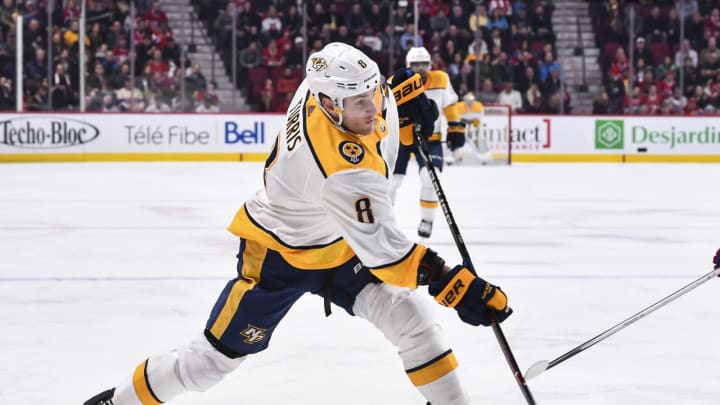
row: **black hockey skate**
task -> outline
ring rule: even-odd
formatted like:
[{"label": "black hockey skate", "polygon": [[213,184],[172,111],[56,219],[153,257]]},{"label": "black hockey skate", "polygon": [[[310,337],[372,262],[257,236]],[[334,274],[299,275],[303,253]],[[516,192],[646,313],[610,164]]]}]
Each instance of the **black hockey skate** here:
[{"label": "black hockey skate", "polygon": [[427,221],[423,219],[420,223],[418,229],[418,235],[423,238],[428,238],[431,236],[433,223],[431,221]]},{"label": "black hockey skate", "polygon": [[112,398],[114,394],[115,388],[113,388],[96,395],[82,404],[84,405],[113,405]]}]

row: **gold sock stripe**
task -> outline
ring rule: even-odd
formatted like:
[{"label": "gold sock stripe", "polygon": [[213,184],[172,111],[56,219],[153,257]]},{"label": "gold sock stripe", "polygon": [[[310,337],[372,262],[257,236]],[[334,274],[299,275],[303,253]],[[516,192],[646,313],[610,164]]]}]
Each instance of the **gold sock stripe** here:
[{"label": "gold sock stripe", "polygon": [[422,386],[437,380],[454,370],[458,365],[457,360],[452,351],[453,350],[449,350],[439,356],[420,366],[405,371],[412,382],[415,386]]},{"label": "gold sock stripe", "polygon": [[447,307],[454,308],[462,299],[467,292],[470,284],[477,277],[466,268],[462,268],[447,284],[443,290],[434,298],[440,304]]},{"label": "gold sock stripe", "polygon": [[242,279],[236,281],[233,286],[220,313],[210,329],[210,333],[217,339],[220,340],[233,318],[245,293],[253,288],[260,280],[260,273],[268,249],[253,240],[246,240],[245,248],[243,252]]},{"label": "gold sock stripe", "polygon": [[420,200],[420,206],[424,208],[436,208],[439,206],[439,202],[437,201],[432,201]]},{"label": "gold sock stripe", "polygon": [[137,366],[133,375],[133,386],[136,394],[140,401],[144,405],[156,405],[163,403],[157,398],[149,385],[147,374],[147,365],[149,360],[146,361]]}]

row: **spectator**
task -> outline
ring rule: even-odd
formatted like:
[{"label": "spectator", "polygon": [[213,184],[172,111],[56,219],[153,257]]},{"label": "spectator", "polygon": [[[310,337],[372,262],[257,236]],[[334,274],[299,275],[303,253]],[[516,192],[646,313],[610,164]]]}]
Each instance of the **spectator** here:
[{"label": "spectator", "polygon": [[713,36],[707,37],[707,46],[702,50],[700,54],[699,61],[700,65],[706,63],[709,59],[709,53],[712,51],[720,52],[720,51],[717,47],[717,37]]},{"label": "spectator", "polygon": [[530,87],[527,91],[525,97],[527,101],[528,106],[526,112],[533,113],[545,113],[547,110],[544,104],[544,99],[537,83],[531,83]]},{"label": "spectator", "polygon": [[486,104],[496,104],[498,101],[498,94],[494,91],[493,83],[491,79],[487,79],[483,81],[481,89],[477,94],[477,98],[481,103]]},{"label": "spectator", "polygon": [[669,28],[669,20],[660,13],[660,7],[656,5],[651,8],[650,14],[642,19],[642,28],[640,34],[652,42],[661,42],[667,40],[667,32]]},{"label": "spectator", "polygon": [[356,36],[361,34],[364,27],[366,23],[365,13],[363,12],[361,4],[355,3],[351,5],[350,10],[345,18],[345,23],[351,35]]},{"label": "spectator", "polygon": [[657,114],[660,112],[664,99],[658,92],[656,84],[651,84],[648,88],[647,94],[643,95],[641,103],[647,106],[649,114]]},{"label": "spectator", "polygon": [[298,6],[295,4],[291,4],[284,12],[282,16],[282,24],[286,29],[290,31],[291,35],[295,35],[299,34],[303,24],[302,17],[298,11]]},{"label": "spectator", "polygon": [[150,9],[146,11],[142,18],[144,20],[147,22],[154,22],[161,25],[167,25],[168,21],[168,18],[166,14],[162,9],[161,3],[157,0],[152,2]]},{"label": "spectator", "polygon": [[710,49],[708,53],[708,60],[700,64],[700,79],[702,83],[707,83],[708,80],[713,80],[720,72],[720,58],[718,54],[718,50],[714,49]]},{"label": "spectator", "polygon": [[602,91],[597,99],[594,101],[593,106],[592,114],[597,115],[604,115],[609,113],[609,102],[608,95],[606,91]]},{"label": "spectator", "polygon": [[679,86],[675,86],[672,91],[672,95],[669,99],[671,111],[674,115],[683,115],[688,102],[687,98],[682,94],[682,90]]},{"label": "spectator", "polygon": [[247,48],[241,50],[239,54],[239,61],[240,65],[246,68],[252,68],[260,65],[263,60],[263,57],[261,52],[258,48],[257,42],[252,41]]},{"label": "spectator", "polygon": [[446,15],[444,9],[440,8],[437,15],[432,16],[430,19],[430,27],[433,32],[443,33],[449,28],[450,24],[450,20]]},{"label": "spectator", "polygon": [[102,63],[95,63],[93,74],[88,77],[86,82],[87,86],[90,90],[95,89],[100,90],[109,82],[105,73],[105,69]]},{"label": "spectator", "polygon": [[262,65],[269,67],[276,67],[284,65],[284,56],[282,52],[277,45],[277,41],[273,39],[268,43],[267,47],[263,50],[262,55]]},{"label": "spectator", "polygon": [[266,43],[272,40],[276,40],[280,38],[282,30],[282,22],[275,6],[271,4],[268,8],[265,18],[262,19],[261,24],[261,33],[265,39]]},{"label": "spectator", "polygon": [[[416,33],[415,30],[415,26],[412,24],[407,24],[404,32],[400,38],[400,45],[403,52],[407,51],[411,46],[424,47],[424,42],[421,36],[419,35],[415,38]],[[417,39],[417,43],[415,42]]]},{"label": "spectator", "polygon": [[369,14],[366,19],[367,25],[368,23],[373,33],[382,33],[388,25],[388,12],[385,8],[385,3],[377,2],[372,2],[370,8]]},{"label": "spectator", "polygon": [[701,80],[700,76],[699,71],[693,64],[691,57],[686,57],[684,62],[683,70],[682,74],[684,75],[684,86],[683,93],[686,95],[691,95],[694,89],[694,85],[700,84]]},{"label": "spectator", "polygon": [[[36,88],[32,93],[32,96],[28,99],[27,104],[27,110],[32,111],[42,111],[48,109],[47,86],[41,85]],[[2,78],[1,81],[6,78]]]},{"label": "spectator", "polygon": [[73,91],[72,84],[69,77],[66,73],[63,64],[58,64],[55,68],[55,73],[53,77],[52,98],[52,103],[53,109],[60,110],[66,110],[76,103],[77,97],[76,93]]},{"label": "spectator", "polygon": [[261,103],[262,111],[267,112],[271,111],[271,108],[275,94],[275,90],[273,82],[271,78],[266,78],[264,86],[260,92]]},{"label": "spectator", "polygon": [[[705,31],[704,38],[713,37],[720,35],[720,10],[717,8],[713,8],[710,14],[706,19],[705,26]],[[700,106],[701,109],[705,107]]]},{"label": "spectator", "polygon": [[142,92],[133,85],[132,81],[129,77],[125,79],[123,87],[115,91],[116,100],[118,105],[122,111],[134,112],[143,111],[145,106]]},{"label": "spectator", "polygon": [[[551,52],[546,52],[545,54],[543,63],[538,67],[538,77],[540,82],[543,83],[556,71],[560,72],[561,68],[560,64],[555,60]],[[626,71],[627,65],[624,58],[624,50],[621,55],[618,56],[618,71],[622,66]],[[613,72],[613,70],[611,67],[611,75],[616,76]],[[623,50],[618,47],[618,54]],[[621,74],[623,72],[621,71],[615,73]]]},{"label": "spectator", "polygon": [[192,93],[196,91],[201,91],[204,93],[207,88],[207,80],[202,72],[201,65],[196,63],[192,67],[191,71],[185,78],[186,85],[188,93]]},{"label": "spectator", "polygon": [[650,51],[646,46],[646,41],[644,37],[639,37],[636,39],[634,53],[635,62],[634,65],[637,70],[637,61],[642,58],[647,66],[654,66],[661,61],[654,61],[654,57]]},{"label": "spectator", "polygon": [[303,59],[303,52],[304,42],[303,38],[298,36],[294,39],[293,44],[290,49],[286,52],[285,57],[285,62],[288,67],[295,68],[302,68],[305,62]]},{"label": "spectator", "polygon": [[505,82],[503,86],[503,91],[499,94],[498,99],[499,104],[506,104],[510,106],[513,113],[522,111],[523,105],[521,94],[513,88],[513,82]]},{"label": "spectator", "polygon": [[676,66],[673,62],[673,60],[670,55],[666,55],[662,63],[656,67],[655,74],[655,78],[662,78],[666,77],[666,71],[671,70],[676,76],[678,71]]},{"label": "spectator", "polygon": [[145,112],[159,113],[162,112],[170,112],[171,110],[169,106],[158,96],[154,96],[150,98],[150,102],[148,106],[145,110]]}]

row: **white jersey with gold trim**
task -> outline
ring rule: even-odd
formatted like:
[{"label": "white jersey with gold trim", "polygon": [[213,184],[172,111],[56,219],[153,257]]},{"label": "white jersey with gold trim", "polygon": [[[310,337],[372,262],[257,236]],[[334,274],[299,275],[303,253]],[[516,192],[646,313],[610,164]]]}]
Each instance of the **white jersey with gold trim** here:
[{"label": "white jersey with gold trim", "polygon": [[416,288],[417,266],[426,249],[408,240],[396,224],[390,193],[391,187],[390,175],[395,164],[399,142],[399,134],[397,110],[393,97],[386,97],[388,106],[384,113],[378,114],[374,133],[360,137],[346,132],[333,123],[310,94],[304,80],[290,104],[285,125],[280,132],[265,168],[265,189],[260,191],[239,210],[229,230],[240,237],[260,241],[270,248],[279,251],[288,262],[301,269],[326,269],[342,264],[355,255],[380,278],[390,283]]}]

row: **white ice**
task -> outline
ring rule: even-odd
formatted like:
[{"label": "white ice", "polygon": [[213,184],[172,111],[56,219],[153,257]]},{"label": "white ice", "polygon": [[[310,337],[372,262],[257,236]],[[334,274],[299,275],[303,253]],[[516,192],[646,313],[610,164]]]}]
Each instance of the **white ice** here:
[{"label": "white ice", "polygon": [[[225,229],[239,204],[261,185],[261,163],[83,163],[75,164],[0,164],[0,404],[77,404],[124,378],[148,355],[166,351],[202,331],[210,309],[226,280],[234,276],[236,241]],[[502,325],[522,370],[539,360],[552,360],[711,270],[711,258],[720,244],[720,165],[668,164],[519,164],[509,167],[449,167],[443,177],[446,194],[479,273],[506,290],[516,313]],[[638,404],[720,405],[720,280],[712,280],[653,314],[528,382],[539,404],[627,405]],[[425,403],[411,386],[392,347],[369,325],[338,310],[325,319],[320,298],[308,294],[296,304],[274,335],[269,350],[251,357],[230,377],[206,393],[185,395],[176,404],[420,405]],[[525,404],[491,330],[463,325],[450,309],[433,306],[459,360],[463,378],[475,404]],[[399,224],[413,240],[419,219],[417,174],[411,173],[404,184],[398,206]],[[453,263],[461,260],[447,226],[439,214],[429,244]]]}]

